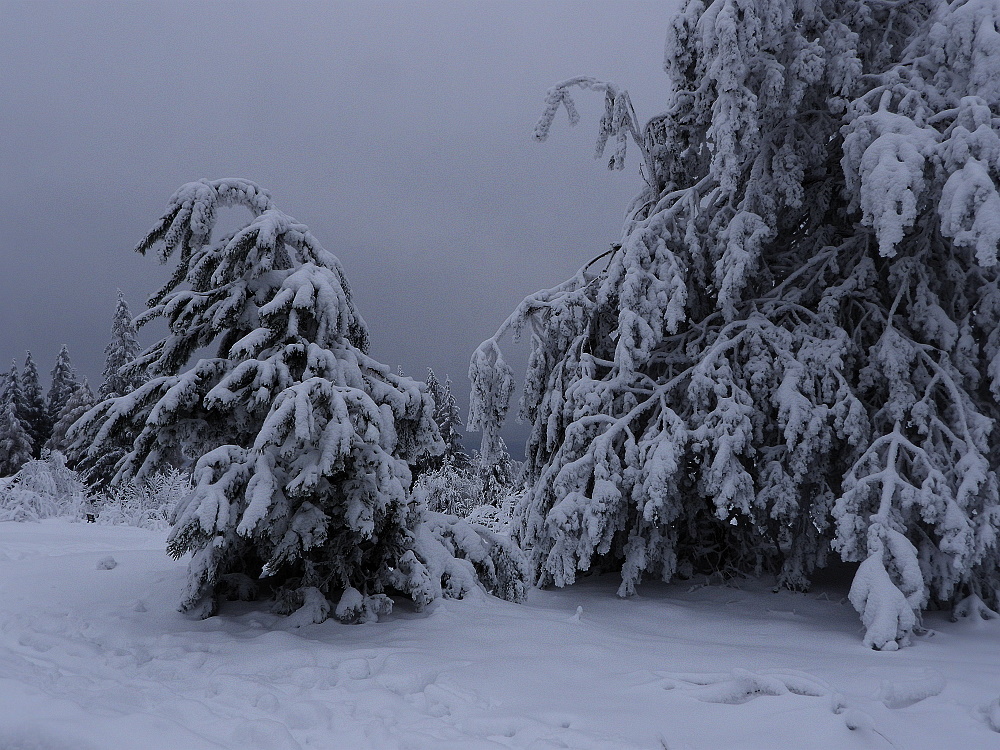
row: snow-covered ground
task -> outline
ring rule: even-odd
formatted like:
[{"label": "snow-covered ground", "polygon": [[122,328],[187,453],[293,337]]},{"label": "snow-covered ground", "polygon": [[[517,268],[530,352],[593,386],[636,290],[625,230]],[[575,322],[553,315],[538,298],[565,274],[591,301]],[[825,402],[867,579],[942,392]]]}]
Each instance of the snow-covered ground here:
[{"label": "snow-covered ground", "polygon": [[1000,623],[950,622],[943,616],[929,616],[930,633],[898,653],[873,652],[862,647],[858,617],[835,586],[802,596],[753,584],[741,588],[646,585],[634,600],[617,599],[615,579],[592,579],[562,591],[533,591],[526,606],[485,597],[441,603],[420,614],[400,602],[392,616],[374,625],[347,626],[332,622],[292,630],[281,619],[251,605],[229,605],[220,616],[199,622],[174,611],[185,567],[163,555],[164,533],[55,520],[38,523],[0,523],[0,750],[19,750],[377,748],[573,748],[579,750],[789,748],[1000,748],[1000,734],[991,730],[986,714],[1000,694]]}]

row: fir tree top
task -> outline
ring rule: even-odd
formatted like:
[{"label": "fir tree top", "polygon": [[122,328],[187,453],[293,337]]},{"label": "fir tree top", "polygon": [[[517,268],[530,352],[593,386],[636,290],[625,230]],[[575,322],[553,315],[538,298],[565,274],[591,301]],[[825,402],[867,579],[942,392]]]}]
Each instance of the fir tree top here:
[{"label": "fir tree top", "polygon": [[71,362],[67,346],[62,345],[51,373],[51,382],[46,401],[46,410],[50,423],[54,425],[59,418],[64,407],[78,387],[78,382],[76,372]]},{"label": "fir tree top", "polygon": [[141,369],[135,366],[135,361],[141,350],[137,340],[136,328],[123,293],[119,288],[115,308],[112,319],[111,340],[105,348],[106,359],[103,374],[103,381],[98,392],[99,400],[129,394],[146,379]]},{"label": "fir tree top", "polygon": [[32,441],[32,456],[37,457],[40,453],[41,449],[50,434],[51,426],[46,410],[38,371],[29,350],[26,357],[20,380],[21,394],[20,417]]},{"label": "fir tree top", "polygon": [[67,457],[68,462],[74,467],[81,456],[70,451],[73,442],[69,436],[70,430],[77,420],[93,407],[95,403],[95,397],[86,378],[75,389],[60,412],[52,430],[52,434],[46,446],[51,450],[63,452]]},{"label": "fir tree top", "polygon": [[456,399],[452,391],[452,382],[448,376],[443,384],[439,381],[432,369],[428,368],[427,388],[435,402],[434,413],[434,418],[445,446],[445,451],[438,461],[464,466],[470,461],[462,445],[462,423]]}]

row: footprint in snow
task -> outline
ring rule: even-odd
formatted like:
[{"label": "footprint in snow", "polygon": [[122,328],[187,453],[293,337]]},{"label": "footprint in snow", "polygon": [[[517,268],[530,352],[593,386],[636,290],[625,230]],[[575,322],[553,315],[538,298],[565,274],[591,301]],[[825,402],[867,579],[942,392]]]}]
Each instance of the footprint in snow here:
[{"label": "footprint in snow", "polygon": [[738,705],[763,696],[779,696],[789,694],[813,697],[819,697],[830,693],[829,689],[811,676],[791,672],[771,671],[756,673],[744,669],[736,668],[728,675],[677,675],[667,679],[671,689],[689,690],[696,699],[706,702]]},{"label": "footprint in snow", "polygon": [[374,673],[372,665],[367,659],[357,658],[353,658],[344,661],[338,667],[338,673],[343,675],[352,680],[360,680],[372,677]]}]

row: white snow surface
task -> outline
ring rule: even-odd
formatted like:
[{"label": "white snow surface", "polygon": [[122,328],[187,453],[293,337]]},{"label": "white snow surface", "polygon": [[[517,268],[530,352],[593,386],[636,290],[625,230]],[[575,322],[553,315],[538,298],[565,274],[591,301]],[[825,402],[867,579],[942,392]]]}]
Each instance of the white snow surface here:
[{"label": "white snow surface", "polygon": [[[1000,735],[990,727],[1000,696],[1000,621],[968,618],[951,624],[944,614],[929,614],[912,647],[891,653],[866,649],[845,587],[816,587],[810,594],[774,593],[761,583],[721,586],[645,584],[633,599],[618,599],[616,577],[584,579],[566,590],[531,591],[526,605],[515,605],[484,595],[439,601],[420,614],[401,598],[392,614],[371,625],[345,625],[332,621],[298,627],[255,604],[228,604],[216,618],[193,620],[174,609],[185,580],[185,563],[164,555],[165,532],[49,519],[38,523],[0,523],[0,750],[298,749],[549,748],[628,750],[921,748],[1000,748]],[[97,565],[111,554],[118,564],[107,571]]]}]

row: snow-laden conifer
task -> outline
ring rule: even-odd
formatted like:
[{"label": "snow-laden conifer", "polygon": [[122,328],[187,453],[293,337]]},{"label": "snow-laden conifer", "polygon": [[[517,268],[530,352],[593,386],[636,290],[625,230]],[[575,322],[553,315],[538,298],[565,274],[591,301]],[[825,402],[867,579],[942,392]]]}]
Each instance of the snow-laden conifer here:
[{"label": "snow-laden conifer", "polygon": [[[112,317],[111,338],[105,349],[105,365],[96,400],[102,401],[128,395],[150,378],[143,364],[137,360],[141,351],[138,343],[136,326],[122,291],[118,290],[116,306]],[[111,484],[121,460],[131,449],[137,433],[129,428],[116,430],[113,437],[109,437],[102,441],[102,451],[90,451],[101,423],[92,421],[88,426],[81,425],[72,433],[73,437],[66,449],[70,463],[80,470],[92,491],[97,492],[104,490]]]},{"label": "snow-laden conifer", "polygon": [[75,422],[95,405],[95,398],[87,380],[85,378],[75,389],[59,413],[53,427],[52,434],[46,446],[49,450],[62,452],[66,457],[69,465],[74,468],[81,457],[71,450],[72,442],[68,436],[69,430]]},{"label": "snow-laden conifer", "polygon": [[614,141],[618,167],[630,142],[641,152],[645,187],[629,209],[621,238],[567,282],[528,297],[473,357],[470,428],[483,429],[485,450],[493,450],[513,388],[499,345],[501,335],[528,327],[532,348],[520,412],[531,424],[526,469],[533,488],[519,508],[519,536],[532,549],[539,582],[566,585],[581,571],[611,566],[622,571],[621,595],[632,593],[644,574],[664,578],[694,570],[771,571],[788,587],[801,588],[832,553],[862,563],[851,597],[867,628],[866,643],[884,649],[905,642],[921,608],[975,595],[996,608],[998,579],[997,398],[1000,394],[1000,304],[996,266],[1000,226],[1000,8],[994,0],[886,2],[879,0],[688,0],[670,26],[665,68],[672,84],[665,111],[639,127],[624,91],[590,79],[572,79],[551,90],[536,136],[544,139],[560,106],[578,120],[570,93],[577,86],[605,91],[606,107],[597,150]]},{"label": "snow-laden conifer", "polygon": [[[73,431],[96,433],[88,461],[124,434],[135,434],[132,450],[119,461],[115,483],[141,479],[166,466],[193,467],[193,490],[177,507],[167,550],[176,556],[193,553],[181,609],[210,615],[220,594],[248,596],[270,592],[285,610],[302,608],[295,621],[312,622],[340,610],[344,619],[371,619],[391,605],[386,590],[402,590],[423,606],[443,590],[439,578],[452,568],[439,565],[442,539],[422,527],[420,505],[410,499],[411,464],[443,450],[433,419],[433,402],[420,383],[397,375],[367,355],[368,334],[338,259],[321,247],[306,227],[277,209],[268,193],[244,179],[189,182],[173,195],[166,213],[136,249],[142,253],[155,249],[163,262],[175,256],[179,265],[169,282],[154,296],[138,324],[164,317],[170,333],[139,356],[135,364],[153,377],[131,393],[99,403]],[[228,206],[247,208],[253,218],[233,233],[212,240],[218,210]],[[216,352],[188,367],[192,353],[211,346]],[[488,549],[501,549],[484,538]],[[343,607],[330,606],[343,596]]]},{"label": "snow-laden conifer", "polygon": [[448,464],[465,468],[469,462],[469,457],[462,446],[463,426],[457,401],[452,390],[452,382],[448,376],[443,384],[436,376],[432,369],[428,368],[427,388],[434,401],[434,419],[445,446],[444,452],[438,459],[436,465]]},{"label": "snow-laden conifer", "polygon": [[521,489],[521,473],[522,465],[511,456],[505,441],[501,437],[497,443],[491,459],[486,460],[484,453],[480,452],[475,455],[472,462],[478,472],[482,490],[483,504],[498,507],[504,506],[506,499],[519,493]]},{"label": "snow-laden conifer", "polygon": [[38,371],[30,352],[28,351],[20,379],[20,393],[19,416],[29,435],[32,447],[32,456],[38,458],[42,449],[50,434],[51,426],[46,409]]},{"label": "snow-laden conifer", "polygon": [[116,306],[112,317],[111,338],[105,349],[105,363],[102,382],[98,391],[98,398],[102,400],[128,394],[148,379],[144,372],[134,364],[141,351],[137,338],[137,330],[123,292],[118,290]]},{"label": "snow-laden conifer", "polygon": [[51,373],[51,383],[46,399],[46,412],[49,424],[53,426],[57,423],[66,405],[79,386],[75,369],[72,364],[67,347],[62,345]]},{"label": "snow-laden conifer", "polygon": [[22,399],[19,374],[16,362],[12,362],[11,368],[2,381],[2,390],[0,390],[0,476],[11,476],[17,473],[26,462],[31,459],[32,444],[31,439],[20,418],[18,406]]}]

